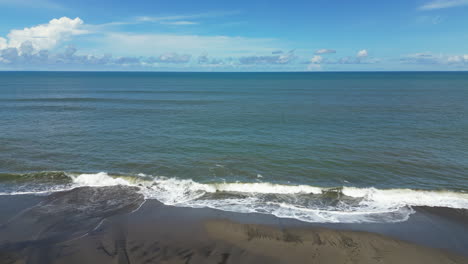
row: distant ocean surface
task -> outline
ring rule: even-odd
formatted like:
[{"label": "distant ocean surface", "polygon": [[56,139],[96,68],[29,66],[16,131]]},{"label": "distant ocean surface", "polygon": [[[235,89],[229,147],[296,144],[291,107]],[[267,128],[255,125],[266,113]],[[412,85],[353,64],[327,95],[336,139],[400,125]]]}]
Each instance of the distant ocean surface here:
[{"label": "distant ocean surface", "polygon": [[148,199],[157,199],[166,204],[184,207],[208,207],[237,212],[258,212],[310,222],[404,222],[414,212],[412,206],[436,206],[468,209],[468,73],[415,72],[411,73],[141,73],[119,72],[106,73],[70,72],[0,72],[0,195],[43,194],[82,186],[137,185]]}]

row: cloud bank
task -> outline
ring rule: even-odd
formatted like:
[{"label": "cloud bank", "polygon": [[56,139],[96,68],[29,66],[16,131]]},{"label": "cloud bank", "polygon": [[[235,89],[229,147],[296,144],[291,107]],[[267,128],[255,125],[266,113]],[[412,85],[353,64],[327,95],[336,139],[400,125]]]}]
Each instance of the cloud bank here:
[{"label": "cloud bank", "polygon": [[441,54],[437,55],[425,52],[427,53],[419,53],[411,54],[404,56],[400,59],[401,62],[407,64],[431,65],[445,65],[464,66],[468,66],[468,54],[458,55],[445,55]]},{"label": "cloud bank", "polygon": [[[310,59],[309,63],[313,65],[324,64],[369,64],[381,62],[378,59],[369,57],[369,52],[365,49],[358,51],[355,56],[348,56],[335,59],[324,58],[323,56],[319,55],[315,55]],[[322,52],[318,54],[326,54],[331,52],[326,52]]]},{"label": "cloud bank", "polygon": [[[158,33],[135,33],[110,31],[108,26],[85,24],[81,18],[61,17],[39,25],[12,30],[4,37],[0,37],[0,69],[77,70],[119,70],[209,70],[250,71],[267,70],[284,71],[347,69],[346,65],[362,65],[356,67],[365,69],[365,65],[381,63],[382,59],[373,57],[367,49],[357,50],[354,55],[337,57],[328,55],[337,53],[332,49],[320,49],[313,51],[314,55],[310,58],[310,50],[295,50],[285,51],[284,46],[276,39],[227,36],[182,35]],[[433,65],[443,65],[448,69],[457,69],[468,66],[468,54],[434,55],[430,53],[417,53],[403,56],[393,61],[402,64]],[[158,17],[146,17],[138,18],[142,20],[175,23],[189,21],[187,16]],[[76,40],[85,41],[85,48],[76,45]],[[366,68],[376,68],[371,66]],[[90,51],[89,46],[93,47]]]},{"label": "cloud bank", "polygon": [[294,53],[296,51],[292,50],[285,54],[284,54],[268,56],[251,56],[243,57],[239,58],[239,62],[242,64],[288,64],[292,62],[296,59],[296,57]]},{"label": "cloud bank", "polygon": [[317,50],[313,53],[317,55],[325,54],[336,53],[336,50],[330,49],[318,49],[320,50]]}]

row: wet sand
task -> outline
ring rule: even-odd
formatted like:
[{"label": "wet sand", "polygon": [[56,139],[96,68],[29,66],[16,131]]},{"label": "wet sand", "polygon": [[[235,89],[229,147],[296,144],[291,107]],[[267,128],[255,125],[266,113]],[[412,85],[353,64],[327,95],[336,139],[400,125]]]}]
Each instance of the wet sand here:
[{"label": "wet sand", "polygon": [[[96,188],[84,187],[67,192],[57,193],[46,197],[10,196],[0,197],[0,263],[210,263],[428,263],[468,263],[468,257],[462,256],[465,233],[459,232],[468,226],[466,212],[432,208],[418,208],[421,212],[412,222],[397,224],[378,224],[322,225],[305,223],[294,220],[277,218],[269,215],[233,213],[210,209],[181,208],[166,206],[155,200],[145,200],[133,187],[108,187]],[[438,216],[444,218],[444,224],[452,226],[454,231],[461,237],[452,243],[442,236],[438,236],[440,241],[437,248],[401,240],[397,231],[392,237],[392,230],[400,229],[403,234],[405,229],[411,230],[416,224],[424,229],[425,217],[429,217],[432,224]],[[375,232],[365,232],[365,225]],[[433,230],[425,230],[427,234]]]}]

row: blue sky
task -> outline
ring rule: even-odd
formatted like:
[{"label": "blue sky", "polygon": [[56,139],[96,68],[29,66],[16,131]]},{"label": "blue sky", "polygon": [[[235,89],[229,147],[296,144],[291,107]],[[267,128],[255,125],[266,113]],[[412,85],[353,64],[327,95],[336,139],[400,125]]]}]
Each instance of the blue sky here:
[{"label": "blue sky", "polygon": [[381,1],[359,0],[354,1],[318,0],[301,1],[251,0],[224,1],[204,0],[151,1],[29,0],[0,0],[0,70],[121,70],[156,71],[343,71],[468,70],[468,0],[405,0]]}]

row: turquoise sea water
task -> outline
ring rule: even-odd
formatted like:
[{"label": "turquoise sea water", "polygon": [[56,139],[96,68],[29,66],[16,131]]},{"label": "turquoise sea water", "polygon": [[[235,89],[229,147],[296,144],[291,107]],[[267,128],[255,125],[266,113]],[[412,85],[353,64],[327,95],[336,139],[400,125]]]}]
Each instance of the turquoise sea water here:
[{"label": "turquoise sea water", "polygon": [[[172,204],[188,201],[199,201],[192,207],[205,206],[224,208],[226,202],[234,206],[229,210],[242,211],[241,205],[259,196],[254,194],[262,193],[260,205],[270,202],[302,209],[332,208],[342,204],[353,211],[372,190],[375,199],[379,190],[408,189],[450,193],[457,196],[457,201],[447,200],[442,206],[453,204],[468,206],[468,200],[462,197],[468,188],[468,73],[442,73],[428,72],[406,73],[131,73],[0,72],[0,192],[8,193],[46,190],[74,183],[99,185],[106,181],[118,180],[142,185],[139,181],[150,182],[154,197]],[[345,186],[349,189],[336,195],[317,195],[321,191]],[[182,196],[164,194],[158,193],[176,189]],[[404,200],[399,208],[412,204]],[[271,212],[264,208],[247,210]],[[297,185],[310,189],[301,191]],[[430,197],[431,193],[419,192]]]}]

